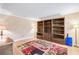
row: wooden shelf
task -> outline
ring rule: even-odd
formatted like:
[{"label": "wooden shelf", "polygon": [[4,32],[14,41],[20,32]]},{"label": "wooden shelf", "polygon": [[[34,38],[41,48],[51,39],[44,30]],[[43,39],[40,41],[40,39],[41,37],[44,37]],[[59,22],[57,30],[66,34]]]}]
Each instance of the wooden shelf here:
[{"label": "wooden shelf", "polygon": [[52,38],[55,40],[63,40],[65,39],[59,38]]},{"label": "wooden shelf", "polygon": [[59,23],[64,23],[64,21],[55,21],[54,24],[56,23],[61,24]]},{"label": "wooden shelf", "polygon": [[36,32],[42,34],[44,33],[42,32]]},{"label": "wooden shelf", "polygon": [[52,41],[56,43],[63,44],[65,44],[65,40],[63,39],[56,38],[52,38]]},{"label": "wooden shelf", "polygon": [[57,24],[53,24],[54,27],[64,27],[64,25]]},{"label": "wooden shelf", "polygon": [[52,33],[56,35],[60,35],[64,36],[64,34],[56,33]]},{"label": "wooden shelf", "polygon": [[63,31],[65,30],[54,29],[52,30],[55,31],[53,30],[57,31]]}]

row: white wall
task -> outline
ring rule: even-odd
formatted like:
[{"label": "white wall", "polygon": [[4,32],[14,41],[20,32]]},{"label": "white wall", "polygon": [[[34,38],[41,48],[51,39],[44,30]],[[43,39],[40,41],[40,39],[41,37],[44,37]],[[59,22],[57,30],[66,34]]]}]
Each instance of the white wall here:
[{"label": "white wall", "polygon": [[[75,39],[77,37],[77,41],[78,45],[77,43],[78,47],[79,45],[79,12],[71,14],[65,16],[65,36],[66,36],[68,32],[69,36],[71,36],[73,39],[73,45],[75,45]],[[77,32],[76,37],[75,36],[75,27],[74,27],[77,23],[77,28],[78,26],[77,30],[76,28]]]},{"label": "white wall", "polygon": [[[7,35],[8,36],[15,40],[16,42],[17,40],[21,40],[22,39],[32,38],[35,37],[35,34],[36,34],[36,21],[33,21],[28,19],[23,19],[18,17],[15,17],[15,16],[6,16],[6,17],[2,16],[0,17],[1,19],[0,20],[4,20],[4,21],[2,21],[3,23],[7,24],[7,30],[5,31],[5,36]],[[1,17],[2,17],[2,18]],[[1,21],[0,21],[1,22]]]}]

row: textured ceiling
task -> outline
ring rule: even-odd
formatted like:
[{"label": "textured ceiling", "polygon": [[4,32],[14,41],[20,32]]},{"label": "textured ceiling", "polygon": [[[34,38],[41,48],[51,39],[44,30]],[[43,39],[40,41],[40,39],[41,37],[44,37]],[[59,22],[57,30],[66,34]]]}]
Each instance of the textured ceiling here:
[{"label": "textured ceiling", "polygon": [[5,14],[7,11],[7,13],[18,16],[24,17],[37,18],[48,16],[54,15],[67,14],[67,13],[79,11],[79,4],[75,3],[76,4],[71,3],[73,4],[69,3],[70,4],[66,3],[61,4],[63,3],[3,3],[5,4],[0,4],[0,6],[2,9],[3,11],[4,9],[3,13],[5,10]]}]

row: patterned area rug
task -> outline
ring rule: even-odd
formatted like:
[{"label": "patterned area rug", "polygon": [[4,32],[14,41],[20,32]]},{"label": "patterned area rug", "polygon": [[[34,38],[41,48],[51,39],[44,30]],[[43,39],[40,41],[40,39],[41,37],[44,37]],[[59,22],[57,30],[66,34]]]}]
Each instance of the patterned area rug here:
[{"label": "patterned area rug", "polygon": [[[49,42],[46,42],[42,40],[34,40],[34,41],[30,41],[30,42],[25,43],[18,47],[23,53],[27,55],[31,54],[32,55],[31,53],[33,52],[34,53],[33,51],[36,51],[37,50],[37,51],[35,54],[39,53],[39,52],[43,51],[44,53],[41,54],[42,55],[43,54],[43,55],[67,55],[67,48],[64,48],[64,47],[60,46],[57,44],[56,43],[52,43],[52,42],[50,43]],[[38,50],[38,49],[40,49]],[[42,50],[40,51],[40,50]]]}]

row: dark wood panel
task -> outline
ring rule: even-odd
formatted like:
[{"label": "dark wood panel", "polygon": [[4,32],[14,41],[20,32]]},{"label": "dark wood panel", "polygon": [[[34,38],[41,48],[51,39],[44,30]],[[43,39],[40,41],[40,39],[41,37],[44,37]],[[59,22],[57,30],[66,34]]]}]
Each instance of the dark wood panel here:
[{"label": "dark wood panel", "polygon": [[61,44],[65,44],[64,38],[63,40],[61,39],[52,39],[52,43],[53,42]]},{"label": "dark wood panel", "polygon": [[46,40],[50,41],[51,39],[51,34],[49,33],[44,33],[44,40]]}]

